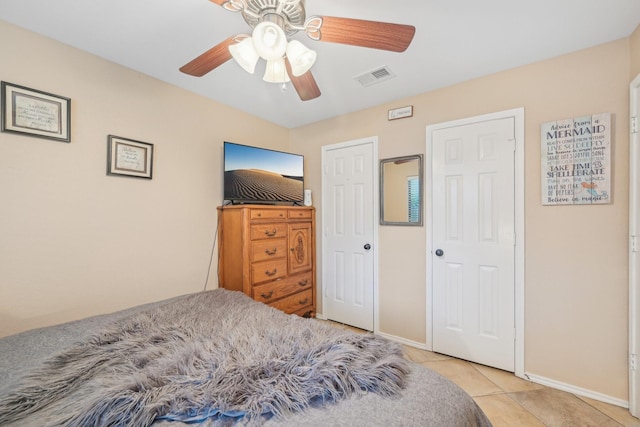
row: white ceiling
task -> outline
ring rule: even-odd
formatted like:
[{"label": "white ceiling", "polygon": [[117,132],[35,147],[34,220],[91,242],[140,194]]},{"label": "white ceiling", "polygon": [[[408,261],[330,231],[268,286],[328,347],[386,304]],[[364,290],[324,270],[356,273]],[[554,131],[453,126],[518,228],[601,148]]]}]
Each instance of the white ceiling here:
[{"label": "white ceiling", "polygon": [[[284,93],[279,85],[266,83],[261,80],[264,65],[259,65],[254,76],[247,73],[232,60],[201,78],[188,76],[178,71],[181,66],[231,35],[251,32],[240,14],[231,12],[207,0],[0,0],[0,19],[44,35],[177,86],[290,128],[422,93],[445,86],[629,36],[640,23],[640,0],[391,0],[386,2],[369,0],[306,0],[306,16],[321,15],[364,19],[415,25],[416,36],[406,52],[398,53],[313,41],[299,33],[293,36],[318,52],[318,59],[312,71],[322,93],[318,99],[301,102],[292,86]],[[398,76],[365,89],[353,77],[385,65]]]}]

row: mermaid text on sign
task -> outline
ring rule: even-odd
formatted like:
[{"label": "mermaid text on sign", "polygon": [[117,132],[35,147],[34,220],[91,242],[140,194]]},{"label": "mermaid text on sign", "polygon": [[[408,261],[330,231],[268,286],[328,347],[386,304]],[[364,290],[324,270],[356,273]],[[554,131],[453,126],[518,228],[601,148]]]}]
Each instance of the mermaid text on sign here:
[{"label": "mermaid text on sign", "polygon": [[611,202],[611,166],[610,162],[611,140],[611,113],[604,113],[544,123],[541,127],[541,165],[542,205],[577,204],[605,204]]}]

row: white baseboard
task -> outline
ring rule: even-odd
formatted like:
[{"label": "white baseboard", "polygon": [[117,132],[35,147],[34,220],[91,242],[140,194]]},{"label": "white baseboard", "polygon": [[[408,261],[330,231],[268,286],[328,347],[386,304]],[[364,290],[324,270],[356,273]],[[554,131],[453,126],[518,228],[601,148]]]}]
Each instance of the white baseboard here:
[{"label": "white baseboard", "polygon": [[422,350],[426,350],[426,344],[417,342],[400,337],[382,332],[376,332],[376,335],[378,335],[388,339],[395,342],[420,349]]},{"label": "white baseboard", "polygon": [[[383,337],[395,342],[423,350],[427,350],[426,344],[417,342],[400,337],[382,332],[375,332],[375,334]],[[316,318],[322,320],[327,320],[326,316],[321,313],[316,313]]]},{"label": "white baseboard", "polygon": [[524,377],[532,382],[550,387],[556,389],[568,392],[577,395],[600,401],[625,408],[629,408],[629,402],[625,400],[606,395],[601,393],[586,389],[547,378],[525,372]]}]

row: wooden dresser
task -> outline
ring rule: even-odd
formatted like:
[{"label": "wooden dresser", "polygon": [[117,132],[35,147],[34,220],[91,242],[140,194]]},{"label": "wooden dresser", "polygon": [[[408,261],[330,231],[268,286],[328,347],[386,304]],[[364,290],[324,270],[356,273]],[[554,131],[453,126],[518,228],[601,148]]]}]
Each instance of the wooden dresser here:
[{"label": "wooden dresser", "polygon": [[219,286],[226,289],[241,291],[256,300],[267,304],[288,313],[308,317],[314,317],[316,313],[315,266],[315,208],[309,207],[254,205],[230,205],[218,208]]}]

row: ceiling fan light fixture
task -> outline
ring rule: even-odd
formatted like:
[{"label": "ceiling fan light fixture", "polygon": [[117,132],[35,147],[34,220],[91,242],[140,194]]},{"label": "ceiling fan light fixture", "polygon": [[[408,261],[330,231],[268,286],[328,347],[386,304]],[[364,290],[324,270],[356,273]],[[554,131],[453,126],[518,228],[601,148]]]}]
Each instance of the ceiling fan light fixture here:
[{"label": "ceiling fan light fixture", "polygon": [[271,83],[285,83],[291,81],[286,71],[286,67],[285,65],[284,58],[279,58],[279,59],[267,61],[266,66],[265,73],[263,77],[263,81]]},{"label": "ceiling fan light fixture", "polygon": [[260,57],[254,47],[251,37],[247,37],[240,42],[229,46],[229,50],[232,56],[239,65],[246,71],[251,74],[255,72],[255,67]]},{"label": "ceiling fan light fixture", "polygon": [[252,35],[253,44],[255,49],[259,56],[268,61],[275,60],[282,57],[285,54],[287,46],[287,41],[286,36],[282,28],[273,22],[267,21],[263,21],[254,28]]},{"label": "ceiling fan light fixture", "polygon": [[296,77],[301,76],[311,69],[317,58],[317,53],[313,50],[308,48],[302,43],[296,40],[292,40],[287,44],[286,54],[291,66],[292,74]]},{"label": "ceiling fan light fixture", "polygon": [[[317,57],[317,53],[296,42],[291,43],[286,39],[301,31],[313,40],[395,52],[404,52],[410,45],[415,34],[415,27],[411,25],[397,24],[387,22],[329,16],[313,16],[307,19],[305,0],[210,0],[215,4],[233,12],[239,12],[252,30],[252,35],[242,34],[227,38],[180,68],[181,72],[197,77],[201,77],[233,58],[248,72],[253,73],[257,62],[255,54],[267,61],[267,68],[263,78],[268,82],[275,82],[282,85],[290,80],[302,102],[314,99],[322,95],[311,71]],[[255,51],[241,54],[242,47],[250,42],[239,43],[248,36]],[[375,79],[380,82],[382,78],[375,73]]]}]

